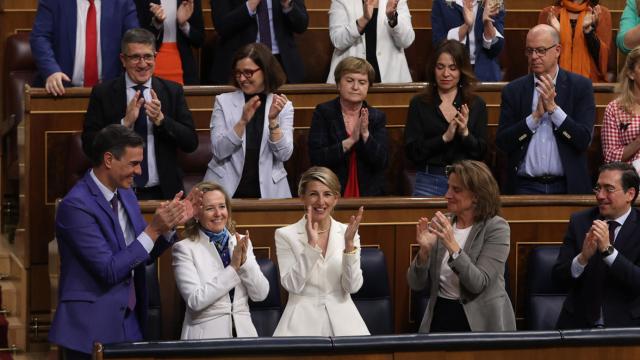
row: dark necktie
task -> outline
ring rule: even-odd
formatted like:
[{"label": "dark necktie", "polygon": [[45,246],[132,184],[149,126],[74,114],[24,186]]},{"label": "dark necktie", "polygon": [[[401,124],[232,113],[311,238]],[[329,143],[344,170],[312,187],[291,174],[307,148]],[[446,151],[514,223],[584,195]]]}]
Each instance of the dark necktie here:
[{"label": "dark necktie", "polygon": [[[141,188],[147,184],[149,176],[148,175],[148,157],[147,148],[148,150],[147,141],[147,120],[146,111],[143,105],[140,109],[139,114],[134,125],[134,131],[143,138],[145,144],[143,148],[143,157],[141,165],[141,169],[142,171],[141,175],[136,175],[134,179],[135,185],[136,187]],[[143,93],[146,88],[144,85],[137,85],[133,87],[133,89],[140,92],[140,97],[143,98]]]},{"label": "dark necktie", "polygon": [[84,76],[84,87],[91,87],[98,83],[98,73],[97,50],[97,31],[96,10],[94,0],[89,0],[89,7],[87,12],[85,40],[85,53]]},{"label": "dark necktie", "polygon": [[[132,312],[134,310],[136,303],[136,298],[134,280],[132,277],[130,280],[128,299],[127,306]],[[117,222],[119,227],[120,227],[119,221],[118,210],[119,205],[118,204],[119,195],[116,192],[110,201],[110,203],[113,211]]]},{"label": "dark necktie", "polygon": [[609,231],[609,236],[610,244],[612,244],[612,246],[615,242],[615,231],[620,224],[618,222],[614,221],[608,221]]},{"label": "dark necktie", "polygon": [[[257,8],[258,27],[259,27],[260,42],[266,46],[270,50],[272,50],[271,37],[269,17],[268,9],[267,0],[261,0]],[[275,1],[280,1],[278,0],[272,0]]]}]

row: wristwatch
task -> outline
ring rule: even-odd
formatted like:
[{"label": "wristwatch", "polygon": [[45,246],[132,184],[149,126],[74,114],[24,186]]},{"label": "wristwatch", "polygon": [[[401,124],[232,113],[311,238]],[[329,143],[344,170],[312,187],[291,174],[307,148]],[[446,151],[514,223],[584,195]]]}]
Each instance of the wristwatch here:
[{"label": "wristwatch", "polygon": [[272,131],[279,128],[280,127],[279,123],[277,123],[272,127],[273,126],[268,126],[269,131]]},{"label": "wristwatch", "polygon": [[614,249],[613,245],[610,244],[605,250],[601,251],[601,255],[604,257],[606,257],[612,255],[614,251]]}]

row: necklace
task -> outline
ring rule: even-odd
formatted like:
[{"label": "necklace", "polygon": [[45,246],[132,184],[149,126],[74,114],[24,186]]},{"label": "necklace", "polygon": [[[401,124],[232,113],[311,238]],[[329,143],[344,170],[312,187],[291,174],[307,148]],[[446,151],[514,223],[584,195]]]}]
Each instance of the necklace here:
[{"label": "necklace", "polygon": [[325,233],[329,231],[330,227],[329,228],[322,230],[318,230],[317,233],[320,234]]}]

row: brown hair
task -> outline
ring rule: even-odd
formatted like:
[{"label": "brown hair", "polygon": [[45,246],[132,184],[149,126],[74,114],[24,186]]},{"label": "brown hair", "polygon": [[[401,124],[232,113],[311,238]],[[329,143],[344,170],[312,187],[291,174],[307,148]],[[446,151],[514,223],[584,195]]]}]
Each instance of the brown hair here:
[{"label": "brown hair", "polygon": [[462,160],[447,167],[447,174],[448,178],[454,172],[460,179],[464,188],[468,190],[476,196],[474,215],[474,221],[485,221],[497,215],[498,215],[501,204],[499,189],[497,183],[488,167],[485,163],[473,160]]},{"label": "brown hair", "polygon": [[286,82],[286,76],[281,66],[275,57],[267,47],[260,43],[251,43],[243,47],[236,52],[232,61],[230,84],[238,88],[240,88],[234,73],[237,62],[243,59],[248,58],[252,60],[263,72],[264,76],[264,89],[265,93],[272,93]]},{"label": "brown hair", "polygon": [[471,66],[469,56],[465,48],[459,41],[453,40],[443,40],[436,48],[429,59],[426,69],[426,80],[428,83],[424,91],[420,93],[421,98],[427,103],[434,104],[437,93],[437,83],[435,73],[436,64],[441,54],[445,53],[451,55],[455,64],[460,71],[460,76],[458,86],[463,103],[470,104],[475,95],[473,91],[477,82],[475,75]]},{"label": "brown hair", "polygon": [[[228,214],[226,228],[232,235],[236,233],[235,227],[235,223],[232,219],[231,199],[227,193],[222,186],[214,182],[203,181],[195,185],[195,188],[197,188],[204,193],[213,191],[217,191],[221,192],[224,196]],[[194,217],[185,224],[182,236],[186,238],[187,237],[195,241],[198,237],[200,226],[198,222]]]},{"label": "brown hair", "polygon": [[334,70],[335,83],[338,84],[343,76],[347,74],[354,73],[363,74],[367,75],[369,83],[369,87],[374,83],[375,79],[375,71],[373,67],[367,60],[357,57],[350,56],[345,58],[340,61]]},{"label": "brown hair", "polygon": [[301,198],[306,192],[306,188],[308,184],[312,181],[317,181],[323,184],[329,188],[333,194],[339,197],[341,193],[341,187],[340,182],[334,172],[325,167],[315,166],[310,168],[303,173],[299,182],[298,189],[298,194]]}]

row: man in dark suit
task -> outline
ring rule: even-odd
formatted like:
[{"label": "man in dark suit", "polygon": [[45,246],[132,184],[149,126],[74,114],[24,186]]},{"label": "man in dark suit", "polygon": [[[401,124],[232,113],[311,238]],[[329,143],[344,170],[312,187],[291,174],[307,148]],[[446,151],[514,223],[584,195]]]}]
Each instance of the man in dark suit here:
[{"label": "man in dark suit", "polygon": [[198,147],[198,139],[191,114],[187,106],[183,91],[179,84],[153,76],[155,56],[155,40],[153,34],[143,29],[133,29],[124,34],[120,57],[126,73],[117,78],[94,87],[91,94],[82,136],[84,152],[91,158],[92,143],[96,133],[105,126],[116,123],[132,128],[145,139],[144,159],[142,164],[142,174],[136,177],[135,183],[136,193],[139,200],[158,199],[171,199],[174,194],[182,189],[182,173],[177,163],[177,149],[187,152],[192,152]]},{"label": "man in dark suit", "polygon": [[201,194],[191,193],[187,200],[180,200],[181,192],[168,202],[158,208],[149,224],[144,221],[135,195],[130,188],[134,177],[142,172],[140,165],[143,159],[143,139],[133,131],[121,125],[110,125],[101,130],[95,137],[92,161],[93,167],[69,192],[59,205],[56,217],[56,234],[60,254],[61,268],[59,292],[59,302],[49,335],[49,341],[60,345],[64,359],[89,359],[95,341],[106,343],[143,340],[148,305],[145,281],[145,264],[154,261],[175,239],[173,228],[184,223],[193,216],[194,209],[200,204]]},{"label": "man in dark suit", "polygon": [[632,206],[638,194],[640,180],[634,168],[629,164],[618,162],[601,166],[597,183],[594,189],[598,206],[572,215],[559,255],[553,270],[554,280],[569,287],[570,291],[565,301],[557,323],[557,328],[620,327],[636,327],[640,325],[640,218],[640,211]]},{"label": "man in dark suit", "polygon": [[595,107],[592,84],[589,79],[563,70],[557,65],[560,54],[559,34],[550,25],[542,24],[534,27],[528,32],[526,40],[526,53],[531,73],[509,83],[502,91],[501,111],[495,144],[508,156],[507,172],[508,176],[507,183],[503,185],[503,192],[507,194],[560,194],[565,193],[578,194],[591,192],[591,183],[588,171],[586,152],[591,141],[595,116]]},{"label": "man in dark suit", "polygon": [[[213,63],[211,68],[210,79],[214,84],[225,84],[229,82],[232,69],[232,59],[237,50],[250,43],[259,42],[270,48],[283,67],[289,83],[301,83],[304,79],[304,72],[302,60],[298,53],[293,34],[306,32],[308,24],[308,14],[303,0],[211,0],[211,4],[213,23],[218,36]],[[269,13],[268,20],[260,24],[260,9],[263,5]],[[270,36],[261,39],[262,29],[268,30]]]},{"label": "man in dark suit", "polygon": [[[130,0],[113,0],[108,2],[99,0],[68,1],[64,0],[40,0],[30,37],[31,49],[41,78],[36,81],[36,85],[43,83],[47,91],[54,95],[64,95],[64,86],[93,86],[97,81],[113,79],[123,72],[118,58],[121,39],[126,30],[139,27],[134,3]],[[87,18],[95,19],[94,27],[98,36],[93,39],[95,60],[100,59],[99,65],[94,63],[97,77],[89,81],[85,76],[86,54],[88,41]]]}]

